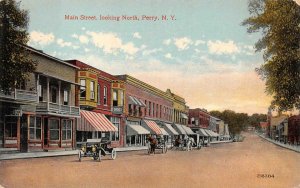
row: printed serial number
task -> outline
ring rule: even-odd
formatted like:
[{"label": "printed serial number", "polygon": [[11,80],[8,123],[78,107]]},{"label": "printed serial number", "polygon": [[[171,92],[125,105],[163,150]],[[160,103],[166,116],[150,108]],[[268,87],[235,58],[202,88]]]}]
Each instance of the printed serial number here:
[{"label": "printed serial number", "polygon": [[257,174],[257,178],[275,178],[274,174]]}]

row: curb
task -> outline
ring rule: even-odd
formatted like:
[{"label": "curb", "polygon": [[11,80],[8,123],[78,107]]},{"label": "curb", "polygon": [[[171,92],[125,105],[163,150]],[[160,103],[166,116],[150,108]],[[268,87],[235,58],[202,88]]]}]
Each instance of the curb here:
[{"label": "curb", "polygon": [[264,138],[262,139],[269,141],[267,142],[273,143],[273,144],[287,149],[300,153],[300,148],[296,149],[298,148],[294,148],[284,144],[276,142],[272,140],[261,135],[257,135],[262,138]]}]

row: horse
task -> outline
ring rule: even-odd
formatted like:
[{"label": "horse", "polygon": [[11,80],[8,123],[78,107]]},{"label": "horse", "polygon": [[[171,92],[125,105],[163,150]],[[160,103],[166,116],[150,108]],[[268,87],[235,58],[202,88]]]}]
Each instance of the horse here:
[{"label": "horse", "polygon": [[149,135],[148,140],[150,144],[150,149],[149,154],[154,153],[155,155],[155,149],[158,143],[157,139],[150,136]]}]

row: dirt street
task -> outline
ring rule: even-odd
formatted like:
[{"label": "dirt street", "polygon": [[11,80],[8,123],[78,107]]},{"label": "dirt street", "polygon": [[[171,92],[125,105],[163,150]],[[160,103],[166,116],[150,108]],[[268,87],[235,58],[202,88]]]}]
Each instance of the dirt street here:
[{"label": "dirt street", "polygon": [[82,162],[78,162],[77,156],[58,157],[4,161],[0,161],[0,185],[7,187],[131,187],[208,187],[266,187],[300,187],[300,154],[274,145],[254,135],[246,133],[244,142],[238,143],[220,144],[198,150],[194,150],[189,152],[183,151],[170,151],[166,154],[147,155],[146,151],[118,153],[117,160],[112,160],[107,157],[100,163],[92,160],[91,158],[84,158]]}]

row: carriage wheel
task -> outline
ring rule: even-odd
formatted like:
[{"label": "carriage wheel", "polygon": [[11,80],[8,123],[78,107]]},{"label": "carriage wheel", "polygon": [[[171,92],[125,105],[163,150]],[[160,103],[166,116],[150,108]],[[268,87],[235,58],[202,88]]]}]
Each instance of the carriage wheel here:
[{"label": "carriage wheel", "polygon": [[98,156],[99,154],[98,158],[98,162],[101,162],[102,158],[101,160],[101,150],[99,150]]},{"label": "carriage wheel", "polygon": [[117,155],[117,154],[116,150],[113,149],[111,153],[111,159],[114,159],[112,160],[116,159]]},{"label": "carriage wheel", "polygon": [[81,162],[81,157],[82,159],[81,152],[82,151],[79,151],[78,156],[79,162]]}]

